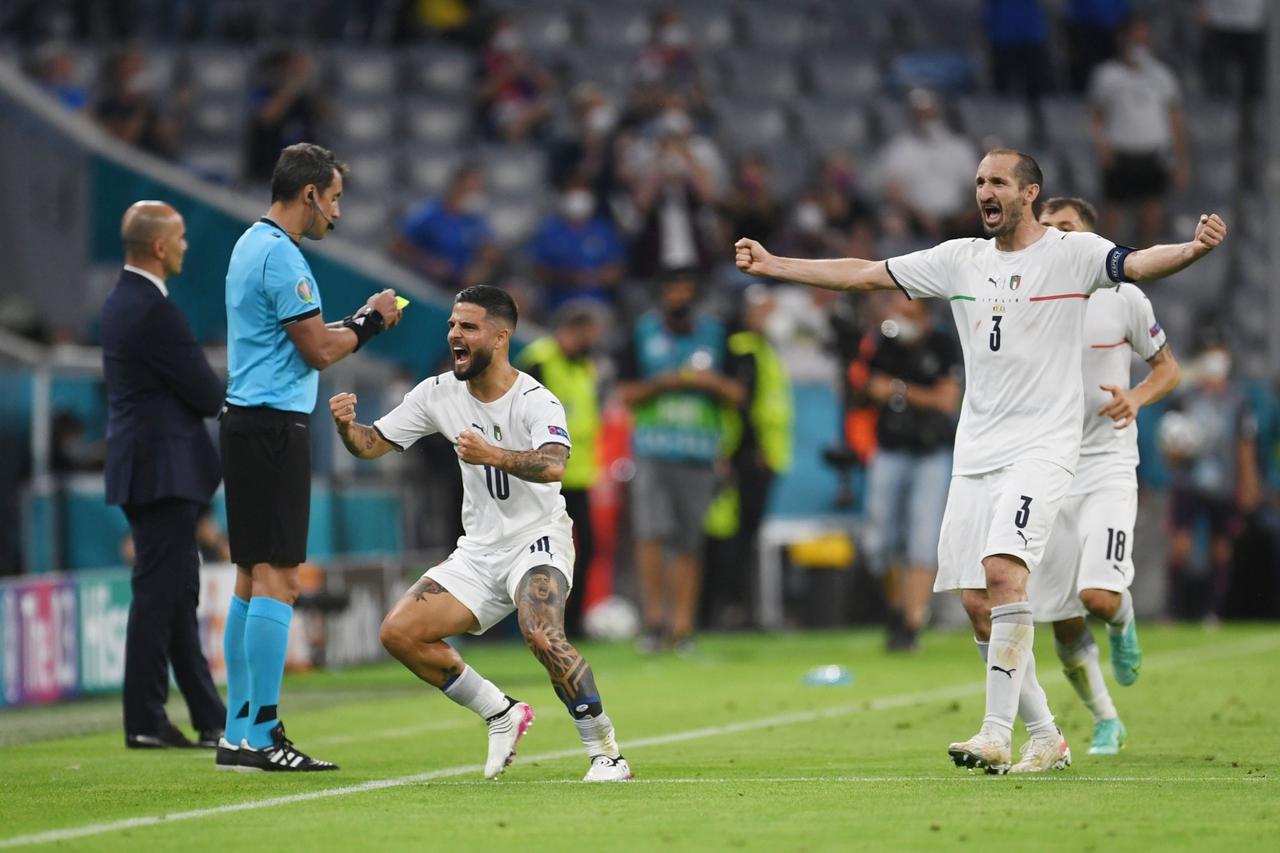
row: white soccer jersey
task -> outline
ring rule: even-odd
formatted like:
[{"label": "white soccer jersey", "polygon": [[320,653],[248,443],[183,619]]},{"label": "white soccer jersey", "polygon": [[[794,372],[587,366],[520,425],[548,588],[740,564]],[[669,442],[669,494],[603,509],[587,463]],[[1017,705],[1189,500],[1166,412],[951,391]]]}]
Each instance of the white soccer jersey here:
[{"label": "white soccer jersey", "polygon": [[[1092,468],[1100,462],[1121,471],[1135,468],[1139,460],[1136,422],[1117,430],[1111,417],[1096,413],[1113,398],[1099,387],[1105,383],[1128,389],[1131,357],[1135,353],[1145,361],[1153,358],[1166,343],[1165,333],[1156,320],[1150,302],[1138,287],[1126,282],[1114,290],[1099,292],[1090,300],[1086,315],[1083,357],[1084,423],[1081,451],[1081,468],[1087,463]],[[1106,460],[1092,458],[1106,455]]]},{"label": "white soccer jersey", "polygon": [[[467,429],[479,433],[491,444],[508,450],[527,451],[552,442],[571,447],[564,409],[553,394],[523,371],[505,395],[491,403],[480,402],[471,394],[467,384],[448,372],[425,380],[406,394],[401,404],[373,424],[383,437],[403,450],[424,436],[440,433],[456,444],[457,436]],[[459,460],[464,486],[462,518],[465,533],[458,545],[498,548],[524,544],[528,534],[567,517],[560,483],[531,483],[489,466],[469,464]]]},{"label": "white soccer jersey", "polygon": [[1083,329],[1088,298],[1099,288],[1112,287],[1120,277],[1114,244],[1095,234],[1048,229],[1042,238],[1019,252],[998,251],[992,239],[967,238],[945,242],[932,248],[888,260],[889,273],[908,296],[949,299],[964,355],[966,386],[955,444],[953,474],[978,475],[1024,459],[1044,459],[1074,472],[1080,450],[1083,403],[1081,376]]}]

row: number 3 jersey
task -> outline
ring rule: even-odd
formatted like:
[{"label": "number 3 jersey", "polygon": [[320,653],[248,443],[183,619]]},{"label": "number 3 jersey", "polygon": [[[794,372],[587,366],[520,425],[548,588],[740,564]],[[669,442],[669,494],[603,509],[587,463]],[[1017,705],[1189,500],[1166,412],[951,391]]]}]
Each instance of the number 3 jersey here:
[{"label": "number 3 jersey", "polygon": [[968,238],[944,242],[932,248],[888,260],[889,275],[908,296],[949,299],[964,355],[966,385],[956,437],[953,474],[979,475],[1027,458],[1050,461],[1074,473],[1080,451],[1083,419],[1082,342],[1088,298],[1099,288],[1114,287],[1121,279],[1122,254],[1113,243],[1091,232],[1062,232],[1050,227],[1038,241],[1016,252],[997,251],[994,239]]},{"label": "number 3 jersey", "polygon": [[[555,396],[530,376],[520,371],[508,393],[488,404],[473,397],[467,384],[448,372],[423,381],[406,394],[401,404],[373,424],[380,434],[403,451],[424,436],[440,433],[455,444],[462,431],[472,430],[489,443],[505,450],[528,451],[550,443],[571,447],[564,409]],[[553,524],[569,524],[559,482],[533,483],[488,466],[459,462],[464,486],[462,517],[465,534],[458,545],[496,549],[525,544],[530,534]]]}]

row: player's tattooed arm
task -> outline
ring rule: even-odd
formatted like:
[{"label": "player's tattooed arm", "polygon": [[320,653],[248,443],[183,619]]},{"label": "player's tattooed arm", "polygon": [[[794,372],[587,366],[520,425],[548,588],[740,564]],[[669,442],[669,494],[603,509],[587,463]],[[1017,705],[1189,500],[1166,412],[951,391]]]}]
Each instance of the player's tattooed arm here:
[{"label": "player's tattooed arm", "polygon": [[513,451],[503,450],[496,466],[514,476],[527,481],[544,483],[560,481],[563,477],[569,450],[565,445],[552,443],[530,451]]},{"label": "player's tattooed arm", "polygon": [[592,670],[583,657],[567,639],[564,628],[564,609],[568,591],[567,581],[556,569],[541,565],[529,571],[520,582],[517,592],[519,626],[528,646],[547,671],[557,696],[570,707],[599,696]]},{"label": "player's tattooed arm", "polygon": [[339,436],[350,453],[362,459],[375,459],[398,448],[388,441],[373,427],[357,423],[355,419],[356,395],[346,392],[337,394],[330,398],[330,408]]},{"label": "player's tattooed arm", "polygon": [[458,436],[456,450],[462,461],[472,464],[488,465],[506,472],[511,475],[530,482],[545,483],[561,481],[570,449],[564,445],[557,443],[547,443],[536,449],[525,451],[506,450],[488,443],[485,439],[469,429]]}]

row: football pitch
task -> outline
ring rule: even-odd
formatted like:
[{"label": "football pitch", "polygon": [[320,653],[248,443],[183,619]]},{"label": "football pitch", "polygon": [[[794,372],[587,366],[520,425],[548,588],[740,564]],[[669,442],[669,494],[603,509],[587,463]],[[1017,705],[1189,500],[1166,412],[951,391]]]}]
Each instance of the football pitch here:
[{"label": "football pitch", "polygon": [[[1037,630],[1038,671],[1075,755],[1071,769],[1032,777],[989,777],[954,768],[945,747],[975,732],[984,708],[980,664],[967,633],[926,635],[920,655],[888,657],[875,632],[706,636],[692,658],[637,657],[626,644],[583,644],[636,777],[632,784],[581,785],[587,765],[572,724],[530,654],[519,644],[475,644],[462,650],[470,663],[509,693],[530,702],[539,716],[511,768],[495,783],[481,779],[486,730],[475,718],[392,663],[339,672],[303,674],[286,679],[281,710],[300,748],[343,766],[337,774],[217,774],[209,751],[125,751],[116,698],[0,714],[0,848],[115,850],[722,850],[997,849],[1044,850],[1261,849],[1275,843],[1280,820],[1280,629],[1236,624],[1209,633],[1197,627],[1142,627],[1145,666],[1135,687],[1111,689],[1129,732],[1129,747],[1116,757],[1087,756],[1092,721],[1060,673],[1048,630]],[[851,686],[807,686],[804,673],[822,664],[844,664],[855,676]],[[185,724],[185,712],[171,704],[171,718]]]}]

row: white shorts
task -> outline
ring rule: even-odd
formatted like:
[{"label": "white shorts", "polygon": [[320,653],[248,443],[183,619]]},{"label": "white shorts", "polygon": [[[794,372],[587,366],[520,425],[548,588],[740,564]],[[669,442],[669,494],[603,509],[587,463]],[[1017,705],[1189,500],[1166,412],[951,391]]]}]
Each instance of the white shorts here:
[{"label": "white shorts", "polygon": [[1022,560],[1033,574],[1040,564],[1056,517],[1072,481],[1072,473],[1054,462],[1033,459],[1019,461],[1003,468],[977,475],[956,475],[952,477],[940,534],[935,592],[964,589],[986,589],[986,580],[982,560],[988,556],[1006,554]]},{"label": "white shorts", "polygon": [[515,599],[520,582],[528,571],[539,566],[552,566],[562,574],[572,587],[575,556],[571,524],[566,516],[563,524],[556,523],[530,533],[527,542],[506,548],[485,548],[467,545],[465,537],[459,541],[459,547],[443,562],[425,572],[423,576],[435,580],[467,608],[476,618],[480,628],[469,633],[482,634],[495,625],[516,609]]},{"label": "white shorts", "polygon": [[1059,514],[1040,570],[1034,573],[1029,581],[1028,590],[1035,621],[1052,622],[1086,615],[1078,594],[1085,589],[1101,589],[1122,592],[1131,585],[1134,574],[1132,547],[1137,508],[1137,485],[1119,484],[1066,498]]}]

